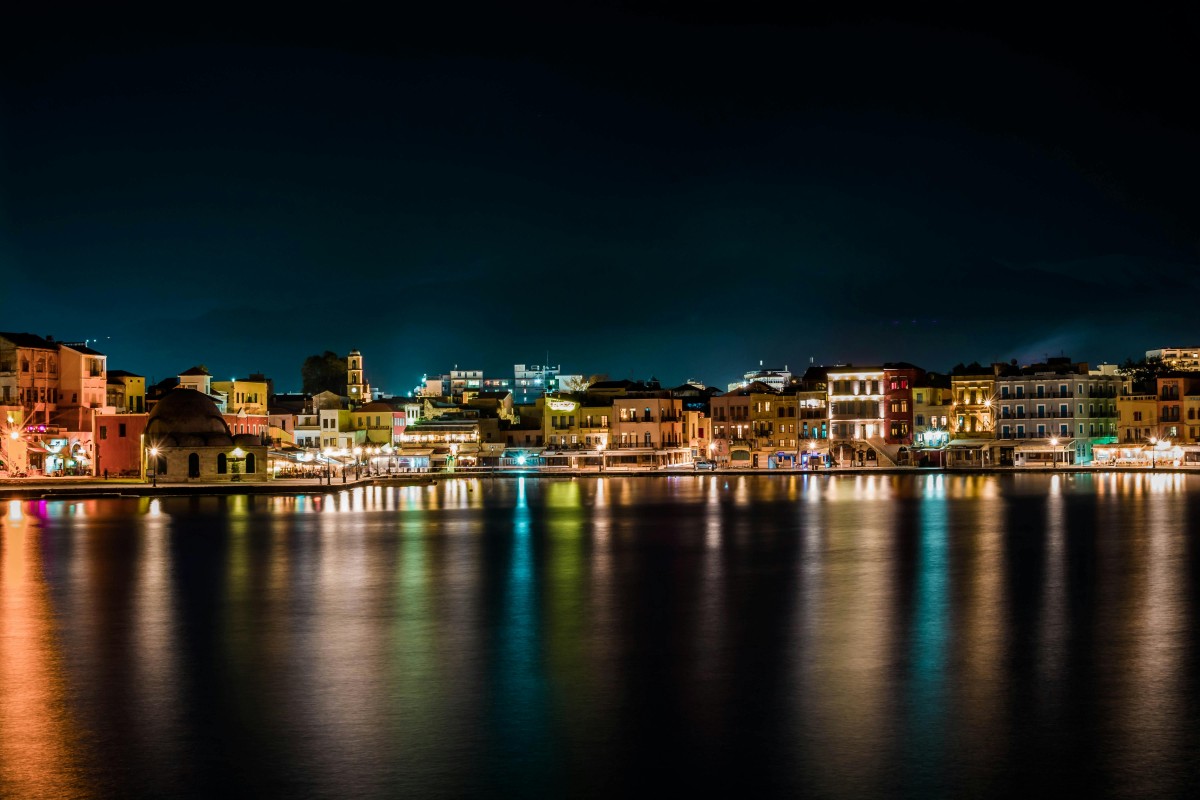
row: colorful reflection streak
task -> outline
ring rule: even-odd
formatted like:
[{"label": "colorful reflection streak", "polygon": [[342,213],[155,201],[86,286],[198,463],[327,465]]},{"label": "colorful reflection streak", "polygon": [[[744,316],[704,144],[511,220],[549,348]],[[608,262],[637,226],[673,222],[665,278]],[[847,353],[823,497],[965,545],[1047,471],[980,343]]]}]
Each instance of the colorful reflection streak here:
[{"label": "colorful reflection streak", "polygon": [[39,536],[41,517],[47,510],[42,503],[6,502],[0,522],[0,796],[30,798],[81,797],[90,795],[79,749],[79,732],[71,714],[67,694],[68,679],[57,640],[59,629],[48,593]]},{"label": "colorful reflection streak", "polygon": [[655,478],[454,479],[427,486],[359,488],[288,497],[165,498],[8,504],[0,527],[0,796],[214,796],[232,786],[263,796],[441,796],[711,794],[735,784],[738,794],[860,798],[1085,794],[1092,797],[1179,796],[1200,781],[1200,633],[1200,481],[1180,475],[704,475]]}]

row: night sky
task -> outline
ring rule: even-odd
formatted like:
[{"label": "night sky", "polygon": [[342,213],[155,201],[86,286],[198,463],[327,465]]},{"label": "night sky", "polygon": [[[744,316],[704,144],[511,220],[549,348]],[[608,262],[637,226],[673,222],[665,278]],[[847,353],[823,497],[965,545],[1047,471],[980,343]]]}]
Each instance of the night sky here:
[{"label": "night sky", "polygon": [[406,16],[345,16],[249,16],[197,6],[193,20],[57,4],[5,12],[0,64],[0,328],[97,341],[110,365],[160,379],[202,362],[220,377],[266,371],[281,389],[299,388],[299,363],[310,353],[362,349],[373,385],[401,394],[427,373],[459,365],[511,376],[512,363],[549,361],[573,372],[723,385],[764,359],[768,365],[906,360],[937,371],[961,361],[1030,360],[1062,354],[1096,363],[1138,356],[1151,347],[1200,344],[1195,299],[1200,293],[1200,127],[1195,123],[1198,12],[1138,4],[1111,18],[996,8],[997,17],[781,15],[755,4],[688,4],[688,15],[573,3],[569,12],[535,4],[448,4]]}]

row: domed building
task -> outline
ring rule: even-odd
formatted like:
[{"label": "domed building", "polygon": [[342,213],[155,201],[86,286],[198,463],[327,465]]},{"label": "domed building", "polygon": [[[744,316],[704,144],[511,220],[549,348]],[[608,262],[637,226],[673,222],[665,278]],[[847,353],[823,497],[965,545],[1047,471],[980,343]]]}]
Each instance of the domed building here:
[{"label": "domed building", "polygon": [[215,401],[208,395],[190,388],[176,388],[163,395],[149,415],[144,436],[147,461],[147,475],[159,482],[179,483],[194,482],[229,482],[238,481],[261,482],[270,479],[267,467],[267,447],[258,436],[250,434],[233,435],[219,411]]}]

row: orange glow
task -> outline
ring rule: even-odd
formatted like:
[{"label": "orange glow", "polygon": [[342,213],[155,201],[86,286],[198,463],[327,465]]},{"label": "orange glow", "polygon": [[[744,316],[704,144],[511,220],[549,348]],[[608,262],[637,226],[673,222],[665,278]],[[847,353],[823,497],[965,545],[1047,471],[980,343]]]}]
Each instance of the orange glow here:
[{"label": "orange glow", "polygon": [[73,727],[66,707],[66,689],[54,636],[53,614],[43,580],[35,517],[21,513],[20,501],[12,501],[0,521],[0,717],[0,783],[7,797],[74,797],[83,795]]}]

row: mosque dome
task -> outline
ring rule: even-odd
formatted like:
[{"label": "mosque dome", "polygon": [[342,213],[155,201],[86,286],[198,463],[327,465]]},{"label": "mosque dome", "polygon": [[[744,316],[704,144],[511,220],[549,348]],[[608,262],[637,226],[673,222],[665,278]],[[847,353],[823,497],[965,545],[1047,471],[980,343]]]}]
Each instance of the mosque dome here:
[{"label": "mosque dome", "polygon": [[149,415],[145,433],[146,442],[165,447],[202,447],[207,446],[224,447],[233,445],[233,438],[213,399],[204,393],[188,388],[176,388],[165,394],[157,403]]}]

